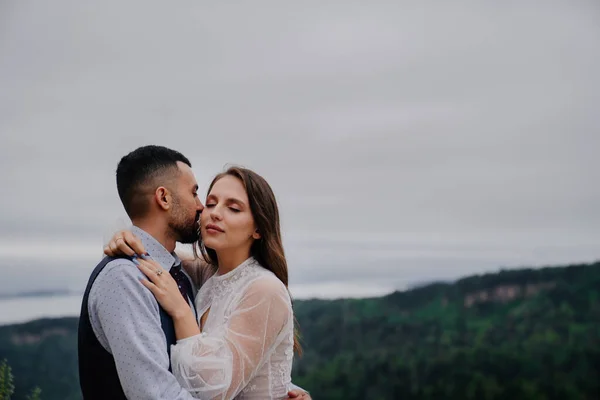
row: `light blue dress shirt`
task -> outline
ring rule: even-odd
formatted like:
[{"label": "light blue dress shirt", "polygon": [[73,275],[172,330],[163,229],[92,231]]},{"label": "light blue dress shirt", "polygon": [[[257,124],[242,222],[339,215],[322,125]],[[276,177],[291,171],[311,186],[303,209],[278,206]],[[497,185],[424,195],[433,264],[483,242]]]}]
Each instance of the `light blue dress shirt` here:
[{"label": "light blue dress shirt", "polygon": [[[141,284],[140,279],[147,277],[129,259],[117,259],[108,263],[98,276],[91,289],[88,300],[88,309],[92,328],[101,345],[114,357],[117,370],[124,393],[128,399],[151,400],[185,400],[194,398],[181,387],[169,370],[170,363],[167,351],[166,338],[161,327],[159,305],[151,292]],[[181,261],[175,255],[170,253],[155,239],[144,231],[134,226],[131,231],[140,238],[146,250],[154,260],[167,270]]]}]

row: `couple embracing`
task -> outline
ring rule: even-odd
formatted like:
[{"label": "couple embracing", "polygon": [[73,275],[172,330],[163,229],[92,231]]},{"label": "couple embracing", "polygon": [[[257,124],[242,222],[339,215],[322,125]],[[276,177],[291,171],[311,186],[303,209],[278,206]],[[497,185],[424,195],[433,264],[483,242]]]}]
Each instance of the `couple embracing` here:
[{"label": "couple embracing", "polygon": [[[245,168],[233,167],[216,176],[210,185],[204,206],[198,196],[198,186],[188,159],[179,152],[160,146],[143,146],[123,157],[117,167],[116,177],[119,196],[133,224],[132,229],[118,232],[104,250],[106,256],[92,272],[82,302],[78,336],[79,374],[83,398],[87,400],[102,399],[178,400],[189,399],[310,399],[309,395],[290,381],[294,352],[300,352],[288,284],[288,272],[282,244],[278,207],[270,186],[261,176]],[[194,244],[194,256],[176,254],[176,242]]]}]

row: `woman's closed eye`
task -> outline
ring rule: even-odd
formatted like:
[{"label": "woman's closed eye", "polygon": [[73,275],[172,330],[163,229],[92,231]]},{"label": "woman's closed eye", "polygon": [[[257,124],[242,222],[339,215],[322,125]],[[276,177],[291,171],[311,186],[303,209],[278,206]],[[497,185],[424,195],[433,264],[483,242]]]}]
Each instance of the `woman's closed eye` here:
[{"label": "woman's closed eye", "polygon": [[[237,213],[241,212],[241,210],[235,207],[231,207],[231,206],[227,208],[233,212]],[[216,206],[216,204],[212,203],[210,203],[205,205],[205,208],[212,208]]]}]

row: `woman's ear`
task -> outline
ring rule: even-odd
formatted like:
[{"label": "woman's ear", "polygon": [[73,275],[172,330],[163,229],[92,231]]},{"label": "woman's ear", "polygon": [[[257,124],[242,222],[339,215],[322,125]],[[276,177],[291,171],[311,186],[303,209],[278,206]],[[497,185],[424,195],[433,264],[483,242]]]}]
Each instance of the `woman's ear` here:
[{"label": "woman's ear", "polygon": [[259,240],[261,237],[261,236],[257,228],[252,235],[252,236],[255,240]]}]

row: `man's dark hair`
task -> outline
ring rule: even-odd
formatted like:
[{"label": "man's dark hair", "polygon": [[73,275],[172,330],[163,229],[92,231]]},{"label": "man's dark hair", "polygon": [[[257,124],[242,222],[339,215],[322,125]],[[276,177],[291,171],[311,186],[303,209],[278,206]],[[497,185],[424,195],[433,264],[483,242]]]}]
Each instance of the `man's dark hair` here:
[{"label": "man's dark hair", "polygon": [[190,161],[179,152],[162,146],[149,145],[140,147],[123,157],[118,164],[116,172],[117,189],[124,208],[131,219],[145,215],[149,206],[148,196],[153,194],[157,187],[162,186],[167,187],[179,173],[177,162],[181,162],[191,167]]}]

